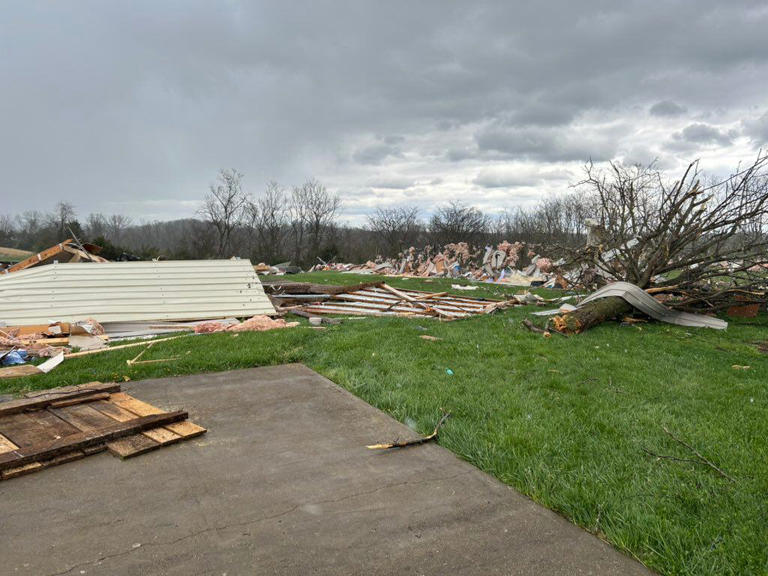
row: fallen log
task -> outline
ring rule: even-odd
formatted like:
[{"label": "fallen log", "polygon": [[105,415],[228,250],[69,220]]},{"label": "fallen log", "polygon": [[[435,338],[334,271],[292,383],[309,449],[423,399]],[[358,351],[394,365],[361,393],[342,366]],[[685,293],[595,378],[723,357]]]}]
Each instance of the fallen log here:
[{"label": "fallen log", "polygon": [[578,334],[598,324],[629,313],[632,309],[631,305],[622,298],[613,296],[594,300],[585,304],[570,312],[554,317],[553,322],[554,328],[559,332],[565,334]]}]

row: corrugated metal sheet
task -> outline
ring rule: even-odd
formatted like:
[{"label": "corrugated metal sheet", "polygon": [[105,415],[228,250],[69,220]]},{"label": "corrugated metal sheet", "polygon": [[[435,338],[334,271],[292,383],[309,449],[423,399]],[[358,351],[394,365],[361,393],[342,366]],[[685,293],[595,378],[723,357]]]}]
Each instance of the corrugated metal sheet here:
[{"label": "corrugated metal sheet", "polygon": [[9,325],[42,324],[55,321],[72,322],[91,317],[101,322],[123,322],[153,320],[188,320],[251,316],[257,314],[276,314],[249,260],[196,260],[185,261],[81,263],[50,264],[0,276],[0,320]]}]

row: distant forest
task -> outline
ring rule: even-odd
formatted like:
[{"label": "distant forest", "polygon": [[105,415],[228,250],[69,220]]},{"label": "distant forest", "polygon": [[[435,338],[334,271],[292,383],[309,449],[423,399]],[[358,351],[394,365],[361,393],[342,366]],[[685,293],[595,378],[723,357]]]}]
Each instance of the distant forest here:
[{"label": "distant forest", "polygon": [[491,216],[470,205],[452,202],[440,206],[430,215],[422,215],[417,208],[410,206],[378,208],[368,218],[365,226],[351,226],[340,223],[342,200],[314,179],[289,190],[271,181],[260,195],[251,196],[242,189],[242,174],[234,170],[222,170],[202,203],[196,218],[138,224],[123,215],[77,214],[71,201],[60,201],[53,212],[28,211],[16,217],[0,214],[0,246],[38,251],[74,235],[81,241],[101,245],[101,255],[111,260],[130,257],[176,259],[199,259],[239,257],[248,258],[254,263],[274,264],[288,261],[306,268],[321,261],[360,263],[380,257],[395,257],[411,246],[421,248],[428,244],[437,247],[454,242],[465,242],[476,248],[506,240],[538,244],[581,244],[586,236],[585,222],[591,210],[577,194],[547,197],[532,209],[518,209]]}]

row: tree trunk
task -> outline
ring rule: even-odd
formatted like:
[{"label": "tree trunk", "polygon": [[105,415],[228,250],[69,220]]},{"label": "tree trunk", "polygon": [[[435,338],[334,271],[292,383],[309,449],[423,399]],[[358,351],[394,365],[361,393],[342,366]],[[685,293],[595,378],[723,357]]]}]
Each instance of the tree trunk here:
[{"label": "tree trunk", "polygon": [[596,325],[619,316],[626,314],[632,310],[632,306],[620,297],[608,297],[595,300],[573,311],[555,317],[553,322],[556,330],[564,334],[578,334]]}]

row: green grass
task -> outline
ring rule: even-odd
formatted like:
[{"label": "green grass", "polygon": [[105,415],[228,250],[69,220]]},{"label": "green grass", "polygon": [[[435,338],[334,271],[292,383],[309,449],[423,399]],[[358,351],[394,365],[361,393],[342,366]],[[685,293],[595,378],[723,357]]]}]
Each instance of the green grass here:
[{"label": "green grass", "polygon": [[[441,432],[439,444],[664,574],[768,574],[768,357],[756,350],[755,342],[768,340],[767,318],[732,322],[727,331],[698,330],[653,323],[633,327],[607,323],[579,336],[545,338],[522,329],[520,322],[532,308],[519,308],[498,314],[446,323],[431,319],[367,318],[316,331],[307,325],[275,332],[192,336],[154,346],[144,359],[183,355],[180,361],[132,367],[125,365],[140,349],[130,349],[68,360],[50,374],[0,382],[6,392],[94,381],[136,379],[300,361],[423,434],[430,432],[444,407],[453,413]],[[694,456],[662,431],[664,425],[736,479],[732,483],[703,464],[650,458],[642,449],[683,458]],[[372,280],[371,276],[324,273],[289,277],[333,284]],[[387,279],[392,285],[440,291],[449,288],[452,281]],[[468,295],[494,297],[520,289],[486,286]],[[424,341],[423,333],[439,337],[440,341]],[[731,365],[749,365],[749,370],[735,370]]]}]

